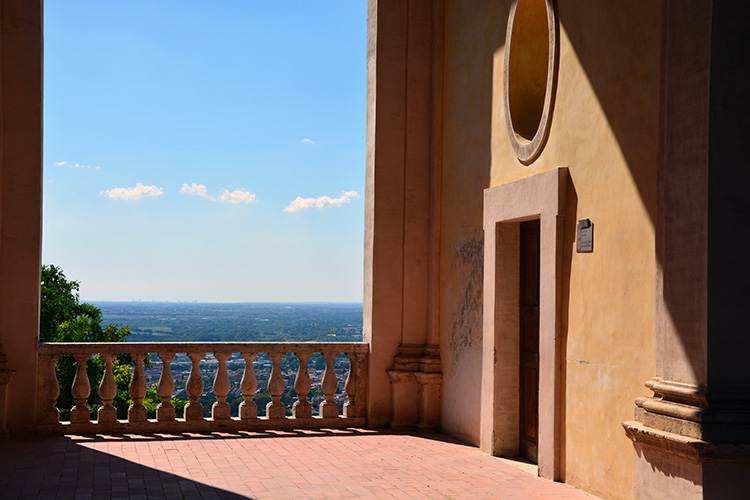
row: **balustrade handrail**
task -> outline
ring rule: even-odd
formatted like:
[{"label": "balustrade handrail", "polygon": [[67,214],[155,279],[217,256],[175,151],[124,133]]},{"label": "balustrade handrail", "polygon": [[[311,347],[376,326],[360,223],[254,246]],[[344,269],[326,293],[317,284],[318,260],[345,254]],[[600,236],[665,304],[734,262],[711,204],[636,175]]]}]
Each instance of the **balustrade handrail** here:
[{"label": "balustrade handrail", "polygon": [[[40,432],[135,432],[208,431],[222,429],[245,430],[366,426],[367,369],[370,344],[363,342],[74,342],[69,343],[39,343],[39,349],[37,427]],[[56,402],[60,392],[54,364],[63,355],[73,355],[77,368],[71,389],[75,405],[71,410],[69,424],[60,423]],[[113,363],[118,354],[131,354],[134,363],[129,393],[132,400],[126,420],[118,420],[113,400],[116,394]],[[186,353],[192,365],[185,389],[190,400],[185,407],[185,417],[177,420],[171,400],[175,389],[171,361],[180,353]],[[147,390],[143,363],[151,353],[159,356],[162,368],[157,390],[161,403],[156,410],[156,419],[148,419],[143,401]],[[272,400],[266,407],[266,417],[258,417],[253,397],[257,388],[254,360],[261,353],[266,353],[272,362],[267,388]],[[239,405],[239,417],[231,417],[227,396],[230,390],[227,362],[233,353],[239,353],[246,364],[240,388],[244,401]],[[104,375],[98,385],[102,403],[95,420],[90,419],[88,401],[91,389],[86,363],[96,353],[105,362]],[[208,353],[219,361],[212,388],[217,400],[211,408],[211,418],[204,418],[204,410],[199,400],[204,391],[200,363]],[[320,386],[325,398],[320,404],[318,417],[313,417],[311,403],[308,399],[312,383],[306,362],[317,353],[322,354],[326,364]],[[294,383],[298,398],[291,409],[291,417],[287,416],[287,408],[281,400],[286,384],[279,363],[289,352],[300,360]],[[347,397],[343,415],[339,417],[339,405],[334,399],[338,384],[333,361],[342,353],[349,359],[349,371],[345,385]]]},{"label": "balustrade handrail", "polygon": [[270,353],[303,351],[312,352],[330,352],[335,351],[362,354],[369,352],[369,344],[365,342],[67,342],[63,343],[39,343],[38,354],[113,354],[128,353],[133,354],[205,352],[217,353],[262,352]]}]

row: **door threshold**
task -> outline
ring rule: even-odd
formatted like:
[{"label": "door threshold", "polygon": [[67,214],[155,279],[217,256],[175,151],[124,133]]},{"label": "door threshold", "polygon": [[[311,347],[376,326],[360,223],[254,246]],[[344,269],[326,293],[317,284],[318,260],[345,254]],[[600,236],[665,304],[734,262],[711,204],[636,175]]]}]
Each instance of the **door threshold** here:
[{"label": "door threshold", "polygon": [[525,458],[519,456],[511,457],[501,457],[495,456],[495,458],[510,466],[537,477],[539,476],[538,465],[532,462]]}]

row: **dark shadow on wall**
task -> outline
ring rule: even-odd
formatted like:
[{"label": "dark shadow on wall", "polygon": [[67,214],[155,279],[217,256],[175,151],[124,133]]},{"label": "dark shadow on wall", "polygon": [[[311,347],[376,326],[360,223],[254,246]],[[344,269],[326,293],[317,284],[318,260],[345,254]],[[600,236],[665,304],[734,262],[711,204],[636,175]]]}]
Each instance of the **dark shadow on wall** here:
[{"label": "dark shadow on wall", "polygon": [[[688,9],[680,2],[665,3],[640,0],[625,2],[592,2],[585,0],[558,1],[558,16],[614,133],[656,233],[658,271],[662,273],[664,311],[660,313],[670,324],[665,342],[679,342],[695,381],[711,381],[709,385],[747,389],[750,377],[737,377],[734,367],[742,364],[750,347],[750,336],[735,336],[730,344],[719,332],[735,330],[745,323],[744,313],[750,282],[750,266],[745,249],[750,238],[745,220],[750,207],[747,196],[750,157],[746,139],[750,113],[750,98],[747,89],[750,52],[739,49],[750,44],[750,32],[746,28],[750,7],[748,2],[706,2]],[[709,116],[703,116],[710,93]],[[657,194],[662,205],[657,215]],[[710,86],[704,79],[710,70]]]},{"label": "dark shadow on wall", "polygon": [[[647,463],[652,472],[670,478],[677,478],[693,484],[696,491],[700,491],[700,498],[707,500],[720,500],[747,499],[747,485],[748,465],[741,463],[736,463],[716,461],[708,461],[701,464],[697,461],[677,461],[670,453],[647,446],[635,445],[636,463]],[[637,488],[646,488],[648,485],[636,484],[636,496],[639,496]],[[641,491],[641,496],[648,497],[645,493]]]},{"label": "dark shadow on wall", "polygon": [[[694,115],[693,120],[700,122],[701,103],[696,99],[680,102],[678,106],[687,110],[672,123],[673,112],[662,101],[663,85],[680,95],[681,88],[700,85],[700,61],[694,61],[676,82],[668,81],[665,85],[663,50],[669,51],[669,57],[697,57],[695,53],[673,54],[674,46],[663,46],[664,14],[663,3],[638,0],[631,2],[589,2],[584,0],[557,3],[560,21],[615,136],[654,230],[656,249],[646,248],[644,252],[656,252],[656,273],[661,273],[663,285],[662,296],[655,299],[666,308],[662,312],[657,308],[656,325],[672,322],[677,338],[660,339],[657,332],[656,342],[680,342],[694,380],[705,379],[704,336],[699,331],[705,323],[705,298],[700,289],[705,278],[699,258],[692,261],[686,255],[700,253],[701,237],[700,188],[693,179],[675,191],[695,192],[690,195],[696,202],[690,208],[694,214],[657,212],[657,195],[663,201],[665,187],[658,187],[660,182],[677,186],[687,177],[658,180],[669,148],[664,143],[664,127],[695,133],[695,129],[679,121],[685,116]],[[681,171],[700,151],[701,137],[692,138],[685,136],[680,159],[671,158],[674,168]],[[661,362],[657,359],[654,375],[660,376]],[[683,51],[685,40],[674,42]],[[675,241],[674,235],[682,235],[684,242]],[[658,357],[661,346],[645,346],[656,350]],[[683,28],[686,32],[683,37],[689,38],[689,28]],[[691,21],[686,14],[684,22]]]},{"label": "dark shadow on wall", "polygon": [[[451,338],[444,344],[458,347],[451,366],[461,363],[461,351],[481,349],[482,306],[481,299],[481,280],[478,300],[465,300],[476,295],[472,289],[481,278],[483,271],[481,252],[483,224],[483,191],[490,187],[492,120],[493,100],[498,99],[493,93],[493,70],[495,53],[504,46],[510,3],[493,1],[465,2],[445,2],[443,127],[442,213],[441,218],[443,255],[448,257],[443,264],[443,271],[454,275],[443,291],[457,295],[446,303],[453,309],[448,312],[448,323],[451,327]],[[480,246],[480,253],[472,252],[472,258],[467,260],[468,249]]]},{"label": "dark shadow on wall", "polygon": [[568,180],[566,198],[567,202],[563,233],[562,277],[561,290],[560,334],[561,358],[560,382],[559,393],[561,397],[559,410],[561,423],[559,440],[560,446],[559,452],[561,458],[559,476],[564,482],[566,475],[566,446],[567,442],[566,433],[567,403],[566,399],[567,391],[568,328],[569,322],[570,276],[575,243],[577,223],[577,211],[578,197],[573,180],[569,175]]},{"label": "dark shadow on wall", "polygon": [[[658,163],[659,130],[661,3],[648,0],[637,0],[625,2],[592,2],[588,0],[572,0],[557,3],[558,16],[561,27],[569,39],[614,133],[653,226],[656,214],[656,175]],[[607,159],[602,158],[603,167]]]},{"label": "dark shadow on wall", "polygon": [[[495,53],[504,46],[506,26],[510,8],[510,2],[481,1],[477,2],[460,2],[446,2],[445,11],[443,129],[443,201],[455,189],[463,208],[469,210],[469,217],[460,217],[470,221],[463,229],[464,236],[471,236],[475,229],[482,230],[483,204],[483,190],[490,187],[492,120],[493,101],[501,99],[493,94],[493,74]],[[464,211],[457,216],[468,215]],[[452,214],[443,214],[450,219]],[[472,22],[459,22],[466,19]]]},{"label": "dark shadow on wall", "polygon": [[[444,412],[443,425],[453,435],[477,446],[481,402],[475,393],[459,385],[468,379],[480,381],[482,352],[483,191],[490,187],[493,107],[493,101],[500,98],[493,94],[495,53],[504,46],[510,2],[484,1],[445,1],[444,6],[442,162],[441,223],[441,346],[450,346],[450,356],[443,355],[444,393],[453,393],[452,405],[461,407],[463,418],[455,412]],[[466,420],[466,415],[473,415],[475,419]]]},{"label": "dark shadow on wall", "polygon": [[[697,462],[691,463],[692,467],[685,467],[683,462],[672,460],[663,452],[647,447],[643,447],[636,445],[635,447],[636,463],[645,460],[653,471],[657,471],[667,477],[684,479],[689,481],[698,487],[702,486],[703,480],[700,470],[700,467]],[[636,485],[636,487],[645,487],[642,485]]]}]

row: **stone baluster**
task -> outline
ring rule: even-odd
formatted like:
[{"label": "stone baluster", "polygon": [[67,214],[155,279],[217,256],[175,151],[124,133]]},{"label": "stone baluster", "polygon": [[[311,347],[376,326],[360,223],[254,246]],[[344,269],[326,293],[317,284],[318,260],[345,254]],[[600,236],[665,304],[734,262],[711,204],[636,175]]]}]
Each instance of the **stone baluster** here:
[{"label": "stone baluster", "polygon": [[203,419],[203,407],[199,400],[203,392],[203,381],[201,376],[199,363],[204,357],[204,353],[187,353],[192,362],[191,369],[186,387],[186,391],[189,399],[189,401],[184,410],[185,414],[185,420],[192,421]]},{"label": "stone baluster", "polygon": [[171,371],[171,361],[174,357],[174,353],[159,353],[158,355],[162,362],[162,369],[157,389],[161,402],[158,406],[156,412],[157,421],[171,421],[175,420],[175,409],[171,402],[175,387]]},{"label": "stone baluster", "polygon": [[102,400],[103,406],[98,409],[97,415],[97,419],[99,423],[116,421],[117,417],[117,411],[112,403],[117,393],[116,385],[113,370],[113,364],[114,354],[104,353],[100,353],[100,357],[104,360],[105,364],[104,374],[99,385],[99,394]]},{"label": "stone baluster", "polygon": [[266,410],[266,414],[269,419],[283,419],[286,415],[286,406],[280,401],[284,391],[285,385],[281,371],[280,362],[286,354],[282,352],[267,353],[273,362],[272,369],[268,384],[268,388],[272,401],[267,404]]},{"label": "stone baluster", "polygon": [[76,354],[74,357],[77,364],[77,368],[72,387],[72,395],[75,402],[75,406],[71,411],[71,423],[88,423],[90,420],[90,412],[87,404],[87,400],[90,394],[90,384],[87,369],[87,362],[91,355],[89,354]]},{"label": "stone baluster", "polygon": [[15,370],[7,369],[7,357],[3,351],[2,344],[0,344],[0,440],[8,438],[8,433],[6,426],[7,393],[7,388],[14,376]]},{"label": "stone baluster", "polygon": [[312,406],[307,399],[308,394],[311,388],[311,383],[307,363],[312,353],[296,352],[295,354],[299,360],[299,369],[295,381],[294,388],[298,395],[298,400],[293,404],[292,413],[294,418],[312,418]]},{"label": "stone baluster", "polygon": [[231,419],[231,407],[226,401],[230,388],[230,382],[226,366],[226,362],[231,353],[216,353],[215,351],[214,356],[218,361],[218,367],[214,382],[213,387],[217,400],[212,406],[212,418],[215,420],[227,420]]},{"label": "stone baluster", "polygon": [[344,405],[344,417],[351,418],[357,416],[356,411],[356,397],[357,375],[356,373],[359,359],[357,354],[351,353],[346,353],[347,356],[350,362],[349,371],[345,385],[345,390],[347,394],[347,401]]},{"label": "stone baluster", "polygon": [[336,377],[334,369],[334,361],[337,356],[337,353],[330,351],[322,353],[326,361],[326,366],[322,382],[322,390],[326,399],[320,404],[319,411],[321,417],[326,418],[338,417],[339,411],[338,405],[334,400],[334,395],[338,387],[338,383]]},{"label": "stone baluster", "polygon": [[239,415],[242,420],[257,418],[257,406],[253,400],[253,396],[258,388],[253,365],[253,361],[257,355],[256,353],[241,353],[245,363],[245,367],[241,383],[241,390],[244,400],[239,406]]},{"label": "stone baluster", "polygon": [[132,354],[135,364],[129,389],[132,402],[128,410],[128,418],[129,422],[143,422],[147,420],[147,411],[143,403],[146,392],[146,383],[143,371],[143,362],[145,358],[146,354]]},{"label": "stone baluster", "polygon": [[43,355],[40,360],[40,368],[44,374],[42,378],[44,386],[41,389],[44,395],[44,405],[39,418],[40,423],[53,424],[59,423],[60,417],[60,413],[57,407],[57,400],[60,394],[60,389],[56,371],[56,363],[60,355]]}]

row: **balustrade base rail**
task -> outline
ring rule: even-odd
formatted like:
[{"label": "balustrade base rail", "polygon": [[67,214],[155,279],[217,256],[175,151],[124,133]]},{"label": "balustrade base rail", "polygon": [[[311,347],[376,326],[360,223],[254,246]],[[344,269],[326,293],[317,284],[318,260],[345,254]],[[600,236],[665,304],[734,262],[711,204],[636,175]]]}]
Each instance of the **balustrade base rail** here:
[{"label": "balustrade base rail", "polygon": [[[38,434],[144,434],[229,431],[227,432],[360,427],[366,427],[366,386],[369,346],[365,343],[140,343],[44,343],[39,345],[37,427]],[[60,412],[56,406],[60,391],[55,365],[63,354],[73,355],[77,366],[71,390],[75,405],[71,410],[70,422],[60,422]],[[129,394],[131,401],[127,420],[119,420],[113,402],[117,394],[113,365],[116,356],[123,353],[132,355],[133,365]],[[189,400],[185,408],[185,418],[175,418],[175,409],[171,402],[175,391],[171,362],[177,353],[186,353],[192,366],[184,388]],[[156,354],[161,359],[162,367],[157,389],[160,402],[155,419],[148,419],[143,401],[147,390],[143,367],[148,354]],[[253,397],[258,389],[253,361],[259,353],[266,353],[272,364],[267,386],[271,401],[266,407],[267,417],[259,416]],[[230,417],[230,406],[226,399],[231,387],[226,362],[234,352],[244,358],[244,371],[240,385],[243,401],[239,407],[240,417]],[[200,363],[207,353],[215,357],[217,366],[213,387],[216,400],[212,407],[212,418],[205,418],[200,400],[204,393]],[[307,362],[314,354],[321,354],[326,362],[320,388],[325,397],[319,408],[320,416],[312,416],[312,408],[308,398],[312,386]],[[98,410],[96,419],[92,421],[88,405],[91,388],[86,362],[97,353],[104,362],[104,372],[98,387],[102,405]],[[300,361],[293,385],[299,400],[291,409],[292,417],[286,415],[288,409],[281,400],[287,386],[279,363],[290,352]],[[345,385],[347,398],[343,415],[339,415],[339,405],[333,398],[339,388],[333,361],[342,353],[349,359],[349,370]]]},{"label": "balustrade base rail", "polygon": [[61,422],[57,424],[37,424],[37,435],[60,435],[131,434],[142,435],[196,433],[223,432],[238,432],[242,431],[251,432],[334,429],[353,428],[363,428],[367,426],[366,417],[348,417],[340,416],[331,418],[315,417],[307,419],[290,418],[280,419],[271,419],[260,417],[254,420],[242,420],[234,418],[230,420],[215,420],[208,418],[201,421],[187,421],[180,419],[170,422],[161,422],[154,420],[148,420],[144,422],[129,422],[125,420],[120,421],[99,423],[95,421],[87,423],[79,423]]}]

